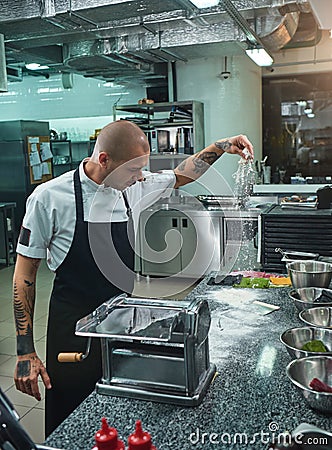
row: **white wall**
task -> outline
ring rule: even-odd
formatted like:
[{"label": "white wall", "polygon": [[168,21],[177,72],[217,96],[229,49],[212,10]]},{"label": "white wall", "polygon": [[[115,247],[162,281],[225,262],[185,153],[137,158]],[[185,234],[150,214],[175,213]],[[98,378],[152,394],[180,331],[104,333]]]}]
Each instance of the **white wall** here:
[{"label": "white wall", "polygon": [[[262,109],[261,86],[261,69],[257,66],[247,57],[243,55],[229,58],[228,69],[232,74],[226,81],[217,77],[222,70],[222,58],[207,58],[194,60],[186,63],[177,63],[178,100],[184,100],[195,99],[203,102],[205,110],[205,144],[207,145],[222,137],[227,137],[239,134],[246,134],[253,144],[255,149],[255,157],[260,160],[262,153]],[[215,166],[229,184],[234,185],[233,173],[237,171],[239,157],[231,155],[223,155],[217,162]],[[217,177],[211,177],[208,172],[203,180],[208,190],[219,195],[225,194],[225,188]],[[193,194],[202,193],[202,188],[196,183],[185,188]]]}]

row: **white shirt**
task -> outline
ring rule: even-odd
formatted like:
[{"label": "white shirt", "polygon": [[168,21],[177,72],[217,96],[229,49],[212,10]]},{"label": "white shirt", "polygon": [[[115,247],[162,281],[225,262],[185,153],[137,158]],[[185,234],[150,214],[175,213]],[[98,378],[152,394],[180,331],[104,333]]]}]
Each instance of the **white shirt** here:
[{"label": "white shirt", "polygon": [[[28,257],[40,259],[47,258],[47,264],[52,271],[56,270],[64,260],[70,248],[73,239],[76,221],[75,198],[73,176],[74,171],[70,171],[64,174],[38,186],[27,200],[26,211],[22,225],[24,232],[24,238],[19,238],[17,246],[17,253]],[[95,183],[84,173],[84,160],[79,167],[79,171],[82,189],[84,216],[84,221],[95,222],[124,222],[128,220],[125,205],[121,191]],[[144,172],[145,181],[138,182],[126,189],[128,201],[133,213],[134,223],[136,230],[140,212],[161,198],[170,197],[176,180],[173,170],[166,170],[156,173]]]}]

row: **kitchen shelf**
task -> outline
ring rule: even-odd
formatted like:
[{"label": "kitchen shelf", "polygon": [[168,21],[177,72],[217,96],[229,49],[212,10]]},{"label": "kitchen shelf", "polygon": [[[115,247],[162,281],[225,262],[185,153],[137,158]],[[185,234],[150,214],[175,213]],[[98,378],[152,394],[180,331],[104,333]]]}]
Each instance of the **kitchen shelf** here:
[{"label": "kitchen shelf", "polygon": [[[53,159],[53,173],[55,177],[60,175],[69,170],[76,169],[82,160],[87,157],[90,156],[92,151],[91,146],[91,141],[53,140],[51,143],[51,147],[54,158]],[[57,159],[62,157],[68,158],[68,161],[64,162],[57,162]]]},{"label": "kitchen shelf", "polygon": [[[131,121],[136,124],[147,134],[151,149],[150,169],[152,160],[157,154],[162,160],[171,159],[175,160],[171,165],[172,169],[177,159],[182,159],[204,148],[204,106],[202,102],[191,100],[187,101],[170,102],[136,105],[118,105],[113,108],[113,116],[114,120],[122,119]],[[179,149],[178,152],[160,152],[160,145],[168,145],[170,150],[175,149]],[[191,115],[191,117],[180,116],[183,111]],[[179,139],[183,139],[180,149],[179,144]],[[133,116],[126,116],[126,113],[133,114]],[[173,113],[179,116],[172,116]]]}]

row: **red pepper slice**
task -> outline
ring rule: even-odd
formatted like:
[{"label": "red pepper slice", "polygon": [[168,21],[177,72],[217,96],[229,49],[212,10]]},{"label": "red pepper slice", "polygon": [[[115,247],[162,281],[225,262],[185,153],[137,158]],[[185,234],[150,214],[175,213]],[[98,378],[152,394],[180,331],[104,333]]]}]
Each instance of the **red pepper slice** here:
[{"label": "red pepper slice", "polygon": [[317,378],[313,378],[309,384],[309,385],[312,389],[319,392],[323,392],[332,393],[332,387],[323,382]]}]

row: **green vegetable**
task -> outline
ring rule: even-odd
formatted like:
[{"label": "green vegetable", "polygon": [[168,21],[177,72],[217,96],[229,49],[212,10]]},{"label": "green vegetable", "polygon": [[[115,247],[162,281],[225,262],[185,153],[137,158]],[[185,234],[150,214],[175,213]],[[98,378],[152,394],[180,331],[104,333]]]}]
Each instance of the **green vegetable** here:
[{"label": "green vegetable", "polygon": [[322,341],[318,340],[314,340],[307,342],[304,346],[303,344],[302,350],[313,352],[326,352],[328,351]]},{"label": "green vegetable", "polygon": [[265,278],[257,278],[243,277],[240,283],[238,284],[234,284],[233,287],[238,288],[268,288],[269,286],[269,279]]}]

